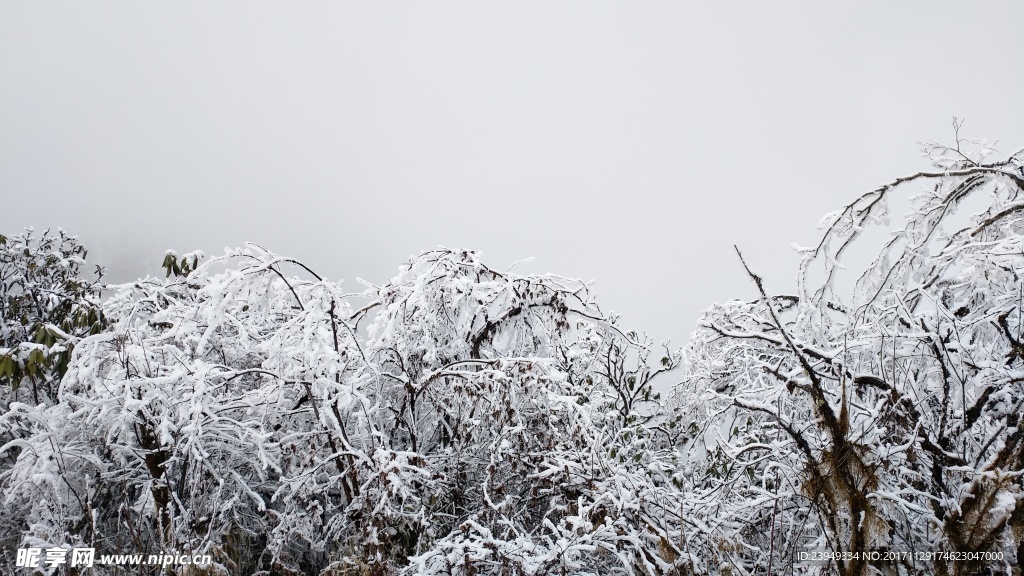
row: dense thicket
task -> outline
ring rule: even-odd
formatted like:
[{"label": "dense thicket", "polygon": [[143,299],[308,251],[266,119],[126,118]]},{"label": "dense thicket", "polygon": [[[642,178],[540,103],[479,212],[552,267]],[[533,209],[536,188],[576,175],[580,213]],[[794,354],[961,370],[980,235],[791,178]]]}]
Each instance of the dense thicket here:
[{"label": "dense thicket", "polygon": [[[416,255],[388,282],[350,292],[300,263],[252,245],[217,256],[167,254],[167,279],[149,278],[117,287],[100,306],[96,285],[78,278],[84,250],[71,238],[13,236],[0,243],[5,295],[0,374],[5,379],[2,536],[13,546],[91,546],[102,552],[211,554],[214,566],[178,570],[188,574],[1011,574],[1024,536],[1024,433],[1019,420],[1024,397],[1024,152],[989,162],[990,147],[961,140],[955,148],[927,147],[937,170],[911,175],[869,192],[824,220],[822,241],[804,251],[796,294],[770,294],[771,280],[746,269],[761,296],[752,302],[730,301],[707,310],[685,351],[657,350],[599,308],[587,284],[562,277],[496,271],[467,250],[440,250]],[[798,562],[797,551],[847,552],[848,557],[830,562]],[[952,561],[913,554],[933,550],[959,551],[983,560]],[[855,555],[871,549],[912,553],[889,562]],[[678,383],[664,402],[652,385],[661,374]],[[902,203],[907,214],[890,222],[888,202]]]},{"label": "dense thicket", "polygon": [[[553,276],[519,276],[490,269],[467,251],[437,251],[416,256],[389,283],[352,295],[293,261],[252,246],[197,265],[199,255],[168,256],[169,280],[142,280],[123,287],[104,306],[111,330],[81,342],[54,404],[13,403],[5,419],[32,430],[11,448],[20,449],[17,465],[4,476],[4,487],[13,516],[26,519],[25,540],[31,544],[212,554],[219,570],[231,573],[496,573],[666,571],[678,563],[678,515],[672,506],[673,444],[649,424],[659,415],[651,378],[678,365],[680,354],[666,352],[656,369],[645,365],[650,351],[598,309],[585,284]],[[364,335],[359,323],[370,318]]]}]

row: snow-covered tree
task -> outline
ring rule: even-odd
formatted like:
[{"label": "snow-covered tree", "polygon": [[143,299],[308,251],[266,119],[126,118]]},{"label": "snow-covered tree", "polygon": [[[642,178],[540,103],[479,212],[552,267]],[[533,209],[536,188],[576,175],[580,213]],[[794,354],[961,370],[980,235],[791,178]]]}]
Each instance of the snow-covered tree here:
[{"label": "snow-covered tree", "polygon": [[[297,261],[252,245],[206,260],[201,253],[165,255],[166,278],[125,283],[102,306],[95,302],[97,285],[77,278],[83,252],[72,239],[0,238],[4,291],[0,375],[9,386],[0,421],[4,536],[30,546],[93,546],[100,552],[211,554],[210,574],[534,575],[975,574],[1010,574],[1024,556],[1024,426],[1024,150],[995,161],[986,143],[958,140],[956,147],[925,146],[937,170],[912,174],[869,192],[822,221],[822,241],[804,250],[795,293],[776,295],[736,250],[760,297],[751,302],[728,301],[708,309],[684,352],[659,351],[599,307],[587,283],[552,275],[523,275],[489,268],[473,251],[441,249],[412,256],[390,281],[348,292]],[[967,560],[901,555],[896,561],[866,558],[869,551],[962,553]],[[682,365],[682,379],[664,404],[652,385]],[[823,565],[796,562],[794,554],[811,549],[848,555]],[[889,203],[907,213],[891,222]]]},{"label": "snow-covered tree", "polygon": [[[851,553],[868,550],[921,551],[943,550],[967,553],[968,561],[924,560],[912,557],[893,563],[853,558],[832,563],[824,569],[846,575],[879,573],[1006,574],[1020,555],[1024,531],[1024,427],[1019,423],[1024,395],[1024,278],[1024,150],[992,162],[993,149],[983,142],[960,140],[954,148],[930,143],[924,149],[938,170],[914,174],[873,190],[823,220],[824,235],[816,247],[804,249],[796,295],[770,296],[767,281],[746,268],[762,297],[753,302],[732,301],[707,311],[687,349],[689,374],[674,396],[685,427],[690,431],[688,468],[692,489],[687,501],[697,517],[691,539],[703,541],[706,554],[722,558],[722,572],[744,573],[793,567],[792,552],[802,546]],[[908,206],[903,221],[891,226],[887,203]],[[858,268],[857,262],[873,252],[870,262]]]},{"label": "snow-covered tree", "polygon": [[667,352],[656,369],[646,364],[652,349],[599,310],[586,283],[554,276],[522,276],[487,268],[472,251],[438,250],[413,257],[389,283],[350,294],[298,263],[252,245],[200,263],[201,254],[167,255],[168,280],[145,279],[124,286],[103,306],[111,330],[80,341],[53,406],[13,403],[2,424],[23,434],[4,449],[19,456],[6,476],[5,506],[24,519],[27,545],[93,545],[97,550],[212,554],[220,572],[235,574],[635,573],[662,574],[693,562],[681,549],[673,448],[651,379],[678,366],[680,354]]},{"label": "snow-covered tree", "polygon": [[[102,268],[96,267],[94,279],[83,278],[81,268],[85,265],[86,249],[76,238],[58,230],[55,234],[48,230],[39,235],[29,228],[23,233],[0,237],[0,415],[7,414],[11,402],[22,402],[35,406],[52,404],[59,383],[67,369],[75,345],[84,337],[101,332],[106,323],[100,302]],[[0,516],[0,558],[9,558],[20,538],[24,523],[20,514]],[[0,444],[22,438],[25,428],[15,424],[1,429],[3,439]],[[14,464],[13,453],[0,453],[0,475]],[[0,479],[0,491],[5,486]]]},{"label": "snow-covered tree", "polygon": [[6,236],[0,234],[0,385],[5,389],[1,396],[5,403],[14,399],[23,399],[37,404],[51,401],[58,382],[65,372],[74,346],[81,338],[102,331],[105,324],[100,303],[102,268],[96,267],[94,280],[83,278],[80,269],[85,265],[86,249],[77,239],[60,230],[54,233],[47,230],[37,238],[31,228],[22,233]]}]

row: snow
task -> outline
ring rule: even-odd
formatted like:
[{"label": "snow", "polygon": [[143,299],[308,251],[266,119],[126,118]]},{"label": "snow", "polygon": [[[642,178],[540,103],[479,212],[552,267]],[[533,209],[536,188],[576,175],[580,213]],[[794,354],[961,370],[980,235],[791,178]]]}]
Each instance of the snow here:
[{"label": "snow", "polygon": [[[552,275],[522,275],[488,268],[473,251],[441,249],[414,255],[390,281],[354,294],[306,269],[300,278],[284,274],[300,263],[251,244],[208,259],[201,251],[184,254],[178,271],[120,286],[100,308],[108,323],[100,334],[41,319],[47,344],[5,321],[0,354],[22,369],[29,361],[69,354],[66,375],[43,377],[32,399],[26,375],[4,396],[0,477],[8,540],[36,545],[93,545],[128,551],[143,540],[167,552],[211,553],[223,574],[314,573],[330,569],[393,574],[568,574],[761,573],[781,567],[779,551],[826,545],[842,552],[856,539],[872,548],[967,549],[963,533],[995,533],[992,546],[1014,554],[1013,516],[1022,497],[1019,422],[1024,402],[1021,309],[1022,236],[1017,224],[997,223],[1018,207],[1020,163],[1009,160],[978,166],[992,151],[983,142],[963,156],[933,145],[927,154],[948,173],[921,174],[875,189],[824,219],[821,244],[803,249],[796,296],[725,301],[708,309],[685,350],[656,350],[599,308],[588,283]],[[925,183],[929,192],[911,197],[912,210],[871,264],[859,269],[847,258],[845,246],[889,221],[885,202]],[[966,195],[984,199],[966,227],[949,221]],[[679,380],[666,402],[652,393],[651,378],[669,371]],[[836,279],[841,270],[858,278],[852,289]],[[817,567],[793,564],[793,574],[816,574]],[[69,253],[56,261],[71,270],[79,257]],[[81,310],[101,305],[79,294]],[[20,250],[32,241],[12,237]]]}]

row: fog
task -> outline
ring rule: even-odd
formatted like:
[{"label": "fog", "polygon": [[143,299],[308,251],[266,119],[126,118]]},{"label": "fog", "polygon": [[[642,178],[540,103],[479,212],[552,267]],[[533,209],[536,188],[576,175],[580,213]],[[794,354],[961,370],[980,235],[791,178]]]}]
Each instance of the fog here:
[{"label": "fog", "polygon": [[714,301],[755,296],[731,247],[736,243],[773,292],[791,289],[797,259],[790,244],[812,244],[820,217],[885,181],[929,167],[918,155],[918,140],[953,141],[952,116],[966,118],[961,136],[994,138],[1007,153],[1024,145],[1024,3],[885,2],[687,3],[648,2],[384,3],[48,3],[0,3],[0,233],[59,226],[80,237],[117,282],[156,273],[166,248],[214,253],[250,240],[303,261],[329,278],[383,283],[411,253],[442,246],[478,249],[491,266],[502,269],[527,256],[536,260],[517,269],[592,279],[604,308],[624,314],[624,325],[682,344],[702,310]]}]

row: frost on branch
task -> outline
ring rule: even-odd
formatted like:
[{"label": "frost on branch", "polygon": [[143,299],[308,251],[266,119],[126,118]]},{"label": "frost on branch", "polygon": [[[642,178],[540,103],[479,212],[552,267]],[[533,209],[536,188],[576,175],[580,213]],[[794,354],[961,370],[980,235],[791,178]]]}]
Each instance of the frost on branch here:
[{"label": "frost on branch", "polygon": [[663,573],[693,562],[683,551],[676,500],[675,454],[651,379],[678,366],[679,353],[666,352],[657,369],[647,365],[650,348],[599,310],[586,284],[554,276],[519,276],[488,269],[473,252],[441,250],[413,257],[389,283],[352,295],[291,259],[251,246],[200,263],[200,254],[166,256],[167,280],[145,279],[123,286],[103,307],[111,330],[81,341],[53,406],[13,405],[1,423],[21,429],[25,440],[4,447],[18,459],[6,476],[5,507],[24,521],[24,541],[45,546],[94,546],[99,550],[212,554],[218,571],[231,574],[404,573]]},{"label": "frost on branch", "polygon": [[[707,310],[684,353],[656,349],[599,308],[587,283],[551,275],[518,275],[489,268],[471,251],[439,250],[415,255],[385,284],[352,294],[301,264],[253,245],[208,260],[200,252],[165,254],[166,277],[125,284],[101,306],[93,300],[98,285],[77,280],[78,252],[20,237],[0,240],[5,296],[0,377],[7,377],[0,469],[3,508],[0,539],[25,546],[92,546],[102,553],[210,554],[216,562],[208,573],[248,575],[693,574],[1008,574],[1016,568],[1024,535],[1024,436],[1020,421],[1024,398],[1024,152],[995,161],[992,146],[959,139],[955,147],[928,145],[926,152],[940,171],[912,174],[869,192],[822,220],[823,238],[802,253],[796,293],[779,295],[736,250],[760,297],[751,302],[727,301]],[[799,550],[872,550],[1001,553],[1003,563],[927,561],[912,556],[884,564],[852,556],[826,565],[793,562]],[[681,381],[663,403],[653,384],[682,365]]]},{"label": "frost on branch", "polygon": [[[822,242],[803,257],[796,295],[768,296],[759,277],[750,272],[763,297],[751,303],[733,301],[708,310],[688,348],[689,374],[676,396],[694,434],[689,449],[696,510],[706,528],[697,531],[709,550],[733,565],[785,565],[791,551],[803,546],[849,552],[864,549],[1000,551],[1009,561],[1016,558],[1024,528],[1021,475],[1024,470],[1024,431],[1020,428],[1024,375],[1021,316],[1024,303],[1024,172],[1021,154],[985,164],[990,148],[969,149],[962,140],[955,149],[931,146],[928,151],[942,171],[912,175],[871,191],[826,219]],[[859,272],[844,266],[867,240],[867,229],[887,225],[886,203],[908,201],[912,212],[888,235],[877,255]],[[900,572],[971,573],[991,563],[917,565],[906,561],[895,568]],[[855,559],[832,566],[840,574],[869,574],[883,569]]]}]

